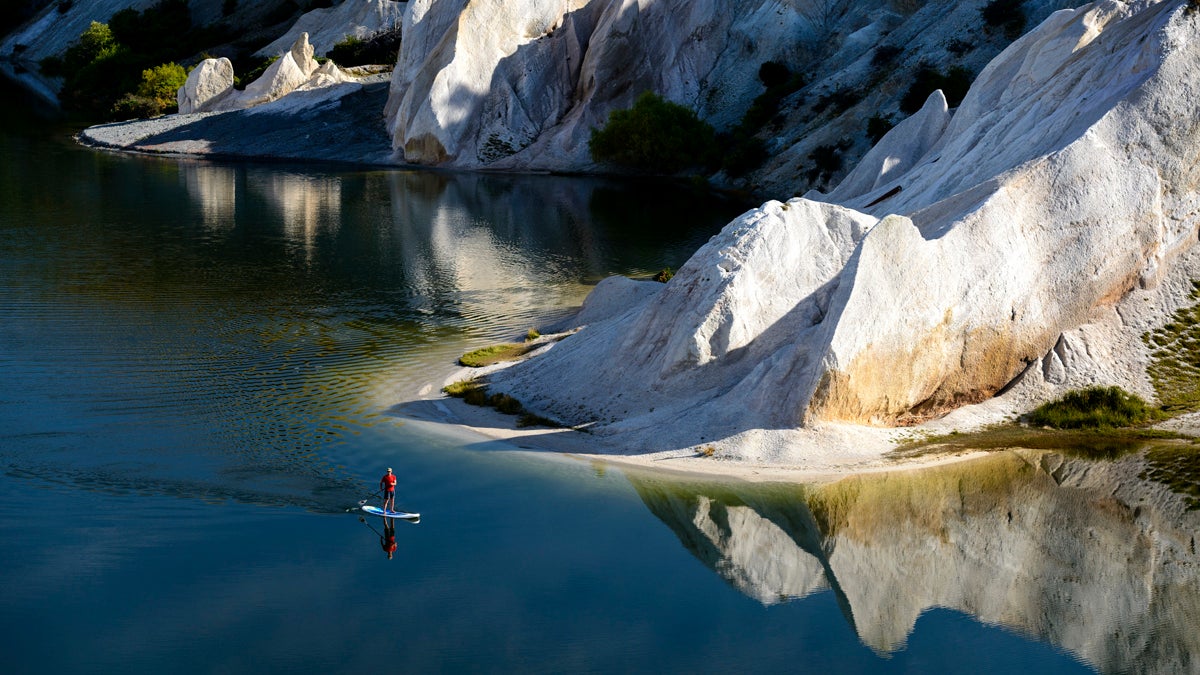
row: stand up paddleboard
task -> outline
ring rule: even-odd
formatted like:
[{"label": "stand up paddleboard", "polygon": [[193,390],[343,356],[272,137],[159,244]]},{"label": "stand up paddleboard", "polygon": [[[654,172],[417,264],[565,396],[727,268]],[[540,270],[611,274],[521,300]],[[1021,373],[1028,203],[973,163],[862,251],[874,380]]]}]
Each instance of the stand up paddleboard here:
[{"label": "stand up paddleboard", "polygon": [[387,518],[392,518],[408,520],[416,520],[420,518],[420,514],[401,511],[388,511],[372,505],[365,505],[360,507],[363,512],[372,515]]}]

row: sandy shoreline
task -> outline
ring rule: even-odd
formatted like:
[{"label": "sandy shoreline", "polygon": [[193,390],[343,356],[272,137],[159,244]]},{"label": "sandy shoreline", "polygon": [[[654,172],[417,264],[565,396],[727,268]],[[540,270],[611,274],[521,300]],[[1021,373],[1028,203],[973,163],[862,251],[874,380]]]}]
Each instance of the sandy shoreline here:
[{"label": "sandy shoreline", "polygon": [[896,445],[892,438],[909,430],[861,428],[850,429],[872,439],[860,452],[824,452],[800,464],[794,462],[774,464],[704,455],[692,448],[656,452],[622,453],[612,448],[614,438],[579,430],[541,427],[517,428],[515,416],[503,414],[490,407],[473,406],[440,393],[442,385],[480,374],[479,370],[462,368],[452,372],[440,383],[427,381],[407,394],[407,399],[392,408],[393,414],[410,422],[415,422],[431,433],[470,442],[503,444],[512,450],[546,458],[559,458],[591,463],[602,463],[613,467],[718,482],[752,482],[822,483],[862,474],[917,470],[974,459],[989,454],[987,450],[934,452],[914,458],[893,458],[885,455]]}]

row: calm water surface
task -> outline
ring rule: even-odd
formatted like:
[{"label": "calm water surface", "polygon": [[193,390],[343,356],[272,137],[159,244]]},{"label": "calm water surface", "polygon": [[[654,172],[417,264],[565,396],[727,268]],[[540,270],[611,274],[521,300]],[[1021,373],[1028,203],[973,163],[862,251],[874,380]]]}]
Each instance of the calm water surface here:
[{"label": "calm water surface", "polygon": [[[973,511],[948,498],[918,506],[838,498],[858,509],[839,521],[812,490],[733,488],[672,482],[455,437],[388,413],[408,383],[430,380],[465,350],[519,335],[577,306],[591,284],[609,274],[643,274],[678,264],[745,206],[666,186],[548,177],[498,177],[122,156],[76,148],[55,129],[18,119],[0,138],[0,625],[5,672],[645,672],[1049,672],[1138,670],[1138,664],[1195,667],[1175,622],[1197,617],[1195,563],[1186,553],[1187,518],[1179,516],[1171,535],[1183,543],[1169,591],[1190,605],[1155,603],[1124,587],[1094,603],[1095,594],[1144,569],[1136,546],[1116,563],[1081,538],[1073,554],[1031,534],[1010,545],[1043,550],[1038,568],[1016,573],[1026,559],[998,549],[1000,496]],[[399,506],[423,512],[422,523],[397,526],[398,551],[390,560],[381,547],[381,523],[348,513],[389,465],[400,475]],[[1035,476],[1001,495],[1009,516],[1087,512]],[[1139,534],[1126,517],[1065,527],[1054,536],[1126,541]],[[1103,650],[1116,629],[1132,646]]]}]

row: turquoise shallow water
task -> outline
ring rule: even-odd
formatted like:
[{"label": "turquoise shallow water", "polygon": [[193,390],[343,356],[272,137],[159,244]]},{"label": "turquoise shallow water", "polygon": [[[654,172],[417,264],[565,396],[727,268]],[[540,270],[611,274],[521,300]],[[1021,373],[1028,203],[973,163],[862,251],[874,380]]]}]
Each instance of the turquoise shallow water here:
[{"label": "turquoise shallow water", "polygon": [[[461,672],[794,672],[1066,672],[1089,669],[1070,641],[1017,618],[1000,622],[959,602],[921,606],[912,627],[899,618],[900,642],[873,641],[858,593],[841,586],[801,496],[786,495],[743,510],[756,497],[687,485],[664,488],[606,467],[509,451],[503,445],[459,440],[388,414],[406,383],[429,379],[465,350],[518,335],[577,306],[590,284],[611,273],[644,274],[679,263],[745,206],[672,186],[557,177],[499,177],[123,156],[74,147],[58,129],[26,122],[0,137],[0,580],[0,622],[6,672]],[[400,474],[400,506],[423,513],[421,523],[397,525],[397,553],[389,560],[381,545],[381,523],[348,513],[390,465]]]}]

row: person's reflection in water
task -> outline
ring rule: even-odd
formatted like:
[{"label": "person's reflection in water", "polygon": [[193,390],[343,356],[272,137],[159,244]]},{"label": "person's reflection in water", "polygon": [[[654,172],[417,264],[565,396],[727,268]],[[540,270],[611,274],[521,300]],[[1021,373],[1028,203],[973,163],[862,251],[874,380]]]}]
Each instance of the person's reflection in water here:
[{"label": "person's reflection in water", "polygon": [[380,539],[382,548],[387,555],[388,559],[392,559],[394,554],[397,549],[397,545],[395,535],[395,521],[391,518],[384,518],[384,532]]}]

